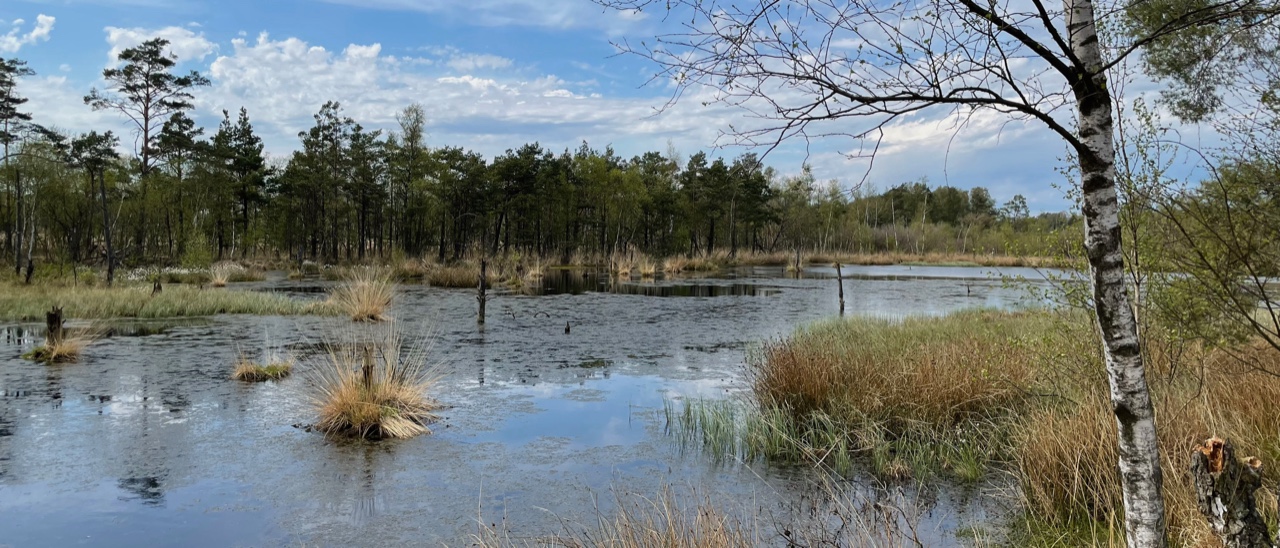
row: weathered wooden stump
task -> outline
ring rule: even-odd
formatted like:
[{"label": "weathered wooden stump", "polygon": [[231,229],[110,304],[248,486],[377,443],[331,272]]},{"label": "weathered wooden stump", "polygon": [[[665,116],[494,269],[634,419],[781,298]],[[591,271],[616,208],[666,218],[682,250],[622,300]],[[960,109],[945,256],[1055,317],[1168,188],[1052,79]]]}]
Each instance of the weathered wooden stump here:
[{"label": "weathered wooden stump", "polygon": [[487,260],[482,259],[480,262],[480,268],[477,293],[478,309],[478,315],[477,319],[478,325],[483,326],[485,322],[487,298]]},{"label": "weathered wooden stump", "polygon": [[1274,546],[1266,524],[1258,510],[1254,494],[1261,486],[1261,461],[1255,457],[1236,459],[1231,442],[1216,438],[1212,438],[1194,449],[1191,456],[1191,471],[1194,481],[1199,510],[1208,519],[1213,530],[1221,539],[1226,548],[1270,548]]},{"label": "weathered wooden stump", "polygon": [[845,313],[845,299],[843,285],[843,279],[841,265],[839,261],[836,261],[835,264],[837,275],[838,290],[840,314],[842,317]]},{"label": "weathered wooden stump", "polygon": [[63,309],[60,307],[54,307],[51,311],[46,314],[46,346],[55,346],[61,342],[64,338]]},{"label": "weathered wooden stump", "polygon": [[362,373],[362,382],[365,389],[373,389],[374,362],[373,349],[371,345],[365,344],[363,348]]}]

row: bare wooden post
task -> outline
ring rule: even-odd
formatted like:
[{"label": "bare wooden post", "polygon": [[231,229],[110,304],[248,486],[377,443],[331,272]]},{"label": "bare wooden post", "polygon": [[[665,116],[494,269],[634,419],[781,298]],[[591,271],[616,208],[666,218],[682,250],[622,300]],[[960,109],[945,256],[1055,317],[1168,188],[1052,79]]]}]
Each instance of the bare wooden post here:
[{"label": "bare wooden post", "polygon": [[1258,511],[1254,494],[1261,486],[1261,461],[1255,457],[1236,459],[1231,443],[1217,438],[1211,438],[1202,445],[1198,445],[1191,455],[1191,471],[1194,480],[1198,507],[1227,548],[1271,548],[1273,544],[1266,524]]},{"label": "bare wooden post", "polygon": [[55,346],[61,342],[64,338],[63,313],[63,309],[59,307],[54,307],[46,315],[46,346]]},{"label": "bare wooden post", "polygon": [[479,275],[477,299],[478,303],[478,317],[477,319],[478,325],[483,326],[485,323],[487,294],[487,260],[482,259],[480,262],[480,271]]},{"label": "bare wooden post", "polygon": [[362,373],[362,380],[363,384],[366,389],[372,389],[373,383],[374,363],[373,350],[371,344],[365,344],[363,348]]},{"label": "bare wooden post", "polygon": [[843,288],[843,281],[841,265],[837,260],[835,264],[837,272],[838,289],[840,312],[841,317],[845,314],[845,300]]}]

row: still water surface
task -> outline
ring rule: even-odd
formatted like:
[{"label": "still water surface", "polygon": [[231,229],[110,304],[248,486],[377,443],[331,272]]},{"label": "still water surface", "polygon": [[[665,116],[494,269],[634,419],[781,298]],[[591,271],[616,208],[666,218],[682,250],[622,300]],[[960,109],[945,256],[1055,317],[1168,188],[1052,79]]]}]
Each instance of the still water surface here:
[{"label": "still water surface", "polygon": [[[574,271],[554,271],[533,294],[498,293],[489,303],[489,321],[482,331],[474,325],[474,292],[403,285],[392,315],[409,337],[429,337],[440,381],[435,395],[447,406],[430,436],[375,443],[335,442],[301,427],[314,419],[307,399],[305,359],[291,379],[250,385],[227,380],[236,352],[291,351],[304,354],[324,342],[368,335],[337,318],[224,316],[162,323],[120,321],[116,335],[94,344],[78,364],[42,366],[19,359],[35,342],[36,325],[5,325],[0,347],[0,546],[232,546],[299,545],[313,546],[466,545],[482,521],[524,537],[561,533],[567,523],[589,524],[632,494],[653,497],[664,489],[725,503],[727,512],[785,521],[801,513],[811,490],[809,473],[754,464],[716,464],[665,434],[664,400],[735,397],[741,395],[744,356],[749,346],[838,312],[833,269],[813,268],[802,279],[786,278],[780,269],[752,268],[695,280],[615,282]],[[1001,282],[1000,275],[1041,279],[1040,272],[1024,269],[922,267],[844,267],[848,313],[895,317],[979,307],[1016,307],[1036,304],[1026,289]],[[921,518],[924,539],[954,545],[956,529],[994,511],[986,496],[932,495]],[[270,281],[232,289],[285,291],[302,298],[320,298],[320,282]]]}]

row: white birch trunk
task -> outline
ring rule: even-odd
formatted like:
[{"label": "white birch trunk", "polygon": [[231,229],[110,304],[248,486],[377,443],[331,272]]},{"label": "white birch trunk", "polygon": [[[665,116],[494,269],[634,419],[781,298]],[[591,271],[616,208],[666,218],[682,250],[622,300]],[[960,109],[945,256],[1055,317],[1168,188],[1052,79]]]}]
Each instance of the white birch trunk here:
[{"label": "white birch trunk", "polygon": [[1088,73],[1097,75],[1073,83],[1078,112],[1079,154],[1086,236],[1085,242],[1095,300],[1095,308],[1102,337],[1112,405],[1118,426],[1119,468],[1122,484],[1126,540],[1130,548],[1165,547],[1166,543],[1162,480],[1154,413],[1145,377],[1135,317],[1129,301],[1125,279],[1114,157],[1114,134],[1111,99],[1104,74],[1100,73],[1103,62],[1091,0],[1064,0],[1070,48]]}]

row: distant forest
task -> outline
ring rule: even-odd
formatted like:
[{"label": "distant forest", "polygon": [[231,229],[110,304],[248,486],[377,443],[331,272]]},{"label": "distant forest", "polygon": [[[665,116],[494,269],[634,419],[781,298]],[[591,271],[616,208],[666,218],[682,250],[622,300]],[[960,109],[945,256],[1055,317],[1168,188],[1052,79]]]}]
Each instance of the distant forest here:
[{"label": "distant forest", "polygon": [[430,256],[446,261],[472,255],[520,253],[548,257],[636,250],[655,255],[789,251],[799,249],[815,251],[1049,255],[1070,253],[1082,238],[1078,218],[1064,213],[1031,215],[1022,195],[999,205],[985,188],[930,187],[926,181],[907,182],[879,191],[869,188],[849,190],[816,181],[806,166],[799,175],[783,177],[750,152],[728,161],[697,152],[685,157],[672,149],[628,158],[587,145],[557,152],[531,142],[491,159],[462,148],[428,143],[428,121],[421,106],[405,107],[394,131],[368,130],[331,101],[319,109],[312,128],[299,134],[300,146],[290,157],[268,162],[247,111],[227,112],[218,128],[209,133],[188,117],[195,91],[209,82],[199,74],[176,75],[161,38],[121,52],[121,67],[104,71],[107,90],[92,90],[84,102],[94,109],[115,111],[135,127],[137,154],[119,156],[120,138],[109,132],[67,136],[43,127],[23,107],[15,84],[32,73],[22,61],[0,59],[0,139],[4,146],[1,211],[5,248],[17,268],[33,255],[54,263],[102,264],[112,255],[117,265],[198,265],[216,259],[255,258],[336,263]]}]

